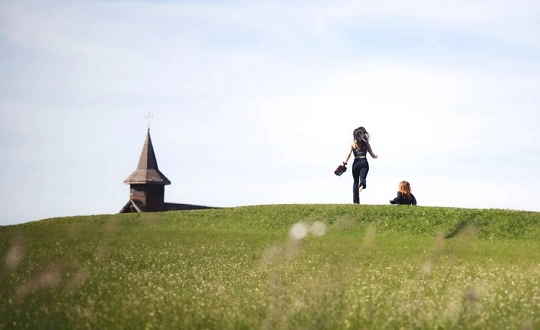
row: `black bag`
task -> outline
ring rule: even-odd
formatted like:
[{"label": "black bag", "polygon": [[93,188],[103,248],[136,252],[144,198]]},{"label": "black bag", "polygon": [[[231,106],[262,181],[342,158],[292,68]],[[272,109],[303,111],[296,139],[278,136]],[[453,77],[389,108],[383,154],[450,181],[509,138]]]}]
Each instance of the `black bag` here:
[{"label": "black bag", "polygon": [[345,172],[346,172],[347,168],[345,165],[340,165],[335,169],[334,173],[335,175],[340,176]]}]

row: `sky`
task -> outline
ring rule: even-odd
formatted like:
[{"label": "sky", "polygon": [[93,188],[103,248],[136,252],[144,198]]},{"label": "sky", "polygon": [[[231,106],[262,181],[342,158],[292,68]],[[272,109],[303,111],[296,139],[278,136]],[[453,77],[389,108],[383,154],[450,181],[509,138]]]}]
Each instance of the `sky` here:
[{"label": "sky", "polygon": [[385,204],[396,195],[399,181],[408,180],[420,206],[431,206],[540,211],[540,130],[537,125],[540,120],[540,2],[527,0],[475,0],[287,1],[216,1],[4,0],[0,2],[0,137],[1,189],[0,226],[64,216],[118,213],[129,198],[129,186],[122,183],[136,168],[148,127],[147,113],[151,113],[150,131],[160,170],[173,182],[165,190],[165,201],[223,207],[291,203],[352,203],[352,170],[337,178],[332,171],[346,158],[355,128],[364,125],[371,135],[371,145],[378,158],[371,158],[366,190],[361,193],[361,204]]}]

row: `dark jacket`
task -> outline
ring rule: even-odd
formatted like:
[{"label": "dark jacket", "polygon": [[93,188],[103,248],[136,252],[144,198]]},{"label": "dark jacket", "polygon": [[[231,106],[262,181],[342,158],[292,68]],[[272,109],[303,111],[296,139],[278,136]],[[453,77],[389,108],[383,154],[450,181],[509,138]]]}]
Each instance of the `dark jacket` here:
[{"label": "dark jacket", "polygon": [[398,196],[389,202],[392,204],[411,205],[417,205],[417,202],[413,194],[411,192],[410,197],[410,199],[406,197],[407,196],[400,193],[402,192],[398,192],[397,195]]}]

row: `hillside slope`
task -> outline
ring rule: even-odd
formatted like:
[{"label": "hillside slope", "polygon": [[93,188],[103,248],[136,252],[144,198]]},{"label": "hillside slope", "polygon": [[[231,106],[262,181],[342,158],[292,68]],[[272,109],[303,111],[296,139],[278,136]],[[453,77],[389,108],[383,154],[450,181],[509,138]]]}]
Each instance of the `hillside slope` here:
[{"label": "hillside slope", "polygon": [[472,209],[437,207],[382,206],[378,205],[320,204],[287,204],[285,205],[263,205],[191,211],[139,214],[124,214],[79,216],[41,220],[13,226],[0,227],[0,234],[7,235],[36,228],[50,228],[54,226],[56,230],[74,225],[90,225],[113,219],[121,222],[128,221],[135,223],[144,222],[160,223],[173,229],[179,226],[218,228],[222,230],[256,230],[261,229],[279,232],[300,221],[322,221],[330,225],[345,221],[351,221],[357,226],[374,225],[378,231],[431,236],[441,231],[448,235],[467,224],[478,228],[478,238],[505,239],[525,239],[540,240],[540,212],[493,209]]},{"label": "hillside slope", "polygon": [[0,252],[3,262],[0,275],[0,328],[106,328],[275,329],[353,328],[358,329],[439,328],[443,329],[540,328],[540,213],[519,211],[397,206],[303,204],[299,205],[268,205],[176,212],[84,216],[50,219],[0,228]]}]

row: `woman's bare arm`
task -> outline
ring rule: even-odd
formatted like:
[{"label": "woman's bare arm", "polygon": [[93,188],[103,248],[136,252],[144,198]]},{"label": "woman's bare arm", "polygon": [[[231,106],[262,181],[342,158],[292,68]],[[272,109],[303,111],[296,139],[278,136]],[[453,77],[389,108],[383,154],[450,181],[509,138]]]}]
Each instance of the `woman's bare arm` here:
[{"label": "woman's bare arm", "polygon": [[346,165],[353,151],[354,147],[354,146],[352,143],[349,151],[344,162],[343,161],[343,165]]},{"label": "woman's bare arm", "polygon": [[367,147],[368,151],[372,158],[373,157],[374,159],[378,158],[378,155],[374,154],[369,143],[367,143]]}]

